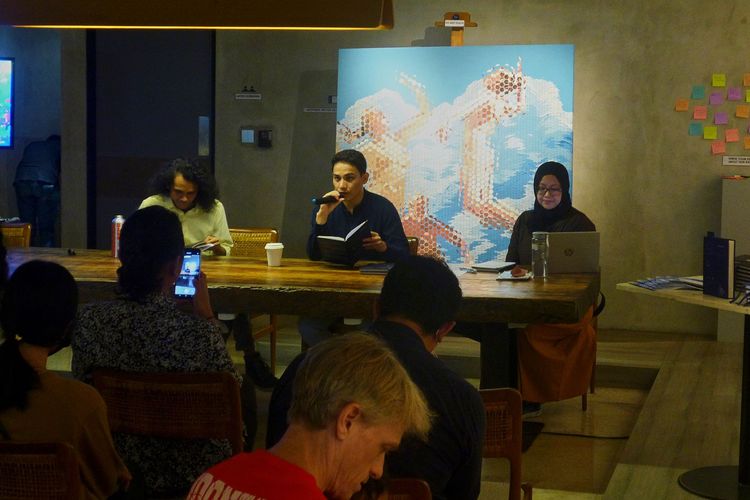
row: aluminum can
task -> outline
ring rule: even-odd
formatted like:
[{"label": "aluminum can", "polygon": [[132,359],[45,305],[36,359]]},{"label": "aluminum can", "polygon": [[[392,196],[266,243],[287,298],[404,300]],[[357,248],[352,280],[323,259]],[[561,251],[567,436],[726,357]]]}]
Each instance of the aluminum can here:
[{"label": "aluminum can", "polygon": [[118,214],[113,218],[111,228],[111,252],[113,257],[119,258],[120,250],[120,235],[121,229],[126,219],[121,215]]}]

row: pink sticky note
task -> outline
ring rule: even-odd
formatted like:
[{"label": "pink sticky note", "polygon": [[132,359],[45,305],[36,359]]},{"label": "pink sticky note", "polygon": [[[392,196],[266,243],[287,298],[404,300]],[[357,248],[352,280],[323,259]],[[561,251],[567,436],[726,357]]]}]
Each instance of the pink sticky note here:
[{"label": "pink sticky note", "polygon": [[724,99],[722,94],[718,92],[712,92],[710,95],[709,99],[709,103],[712,105],[720,105],[723,103]]},{"label": "pink sticky note", "polygon": [[739,142],[739,130],[737,129],[729,129],[725,130],[725,140],[727,143],[732,142]]},{"label": "pink sticky note", "polygon": [[728,116],[726,112],[716,112],[714,116],[714,124],[718,125],[727,124],[728,122]]},{"label": "pink sticky note", "polygon": [[695,106],[694,109],[693,115],[693,119],[698,120],[705,120],[707,117],[707,107],[705,106]]},{"label": "pink sticky note", "polygon": [[737,101],[742,99],[742,95],[741,88],[739,87],[728,87],[727,99],[731,101]]},{"label": "pink sticky note", "polygon": [[712,142],[711,147],[712,154],[716,155],[725,153],[726,151],[726,145],[724,141],[718,140]]}]

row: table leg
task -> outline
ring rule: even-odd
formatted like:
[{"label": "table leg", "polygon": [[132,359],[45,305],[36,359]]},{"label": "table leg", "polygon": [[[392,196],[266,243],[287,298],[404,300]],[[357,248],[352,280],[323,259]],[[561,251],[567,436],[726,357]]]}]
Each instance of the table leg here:
[{"label": "table leg", "polygon": [[507,387],[518,388],[517,375],[518,360],[517,355],[517,343],[514,332],[510,331],[506,323],[487,323],[481,325],[480,346],[480,363],[481,367],[480,382],[480,389]]},{"label": "table leg", "polygon": [[738,499],[750,499],[750,421],[750,368],[750,315],[745,315],[744,330],[742,387],[740,425],[739,466],[721,466],[703,467],[691,470],[681,475],[678,482],[687,491],[707,498],[733,500]]}]

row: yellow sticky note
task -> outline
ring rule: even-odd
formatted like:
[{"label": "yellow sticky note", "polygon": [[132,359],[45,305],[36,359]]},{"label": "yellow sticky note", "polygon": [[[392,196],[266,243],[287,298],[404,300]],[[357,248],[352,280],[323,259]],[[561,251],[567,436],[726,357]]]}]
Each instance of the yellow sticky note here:
[{"label": "yellow sticky note", "polygon": [[734,142],[739,142],[739,130],[737,129],[729,129],[725,130],[725,140],[727,143]]},{"label": "yellow sticky note", "polygon": [[712,74],[712,86],[715,87],[725,87],[726,85],[726,74],[722,73],[716,73]]},{"label": "yellow sticky note", "polygon": [[745,136],[744,139],[744,149],[749,150],[750,150],[750,136]]},{"label": "yellow sticky note", "polygon": [[689,99],[679,98],[676,101],[675,107],[675,111],[687,111],[689,107]]},{"label": "yellow sticky note", "polygon": [[745,93],[745,100],[746,102],[750,102],[750,89],[747,89]]},{"label": "yellow sticky note", "polygon": [[717,127],[715,126],[705,126],[703,130],[703,138],[707,140],[713,140],[717,139]]},{"label": "yellow sticky note", "polygon": [[735,116],[739,118],[750,118],[750,105],[739,105],[737,106],[736,107],[736,112]]},{"label": "yellow sticky note", "polygon": [[711,148],[712,154],[716,155],[725,153],[726,151],[726,144],[722,141],[718,140],[713,142],[712,141]]},{"label": "yellow sticky note", "polygon": [[743,78],[743,85],[746,86],[750,86],[750,73],[744,73]]}]

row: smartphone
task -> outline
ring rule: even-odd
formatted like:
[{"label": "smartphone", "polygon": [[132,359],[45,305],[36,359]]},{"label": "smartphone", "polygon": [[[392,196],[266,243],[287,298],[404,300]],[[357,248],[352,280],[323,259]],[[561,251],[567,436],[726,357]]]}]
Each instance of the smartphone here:
[{"label": "smartphone", "polygon": [[191,248],[184,249],[183,261],[181,271],[175,283],[174,293],[177,298],[192,298],[196,292],[194,281],[198,276],[200,272],[200,250]]}]

